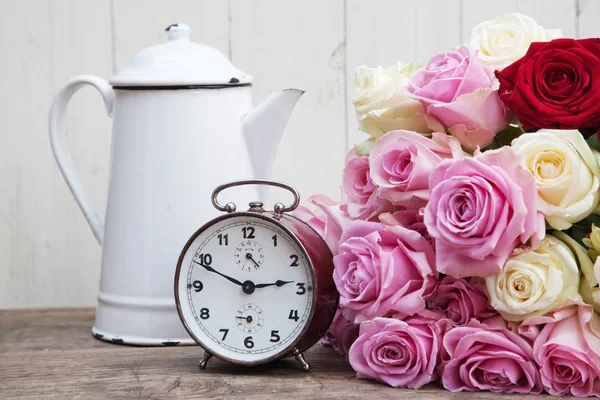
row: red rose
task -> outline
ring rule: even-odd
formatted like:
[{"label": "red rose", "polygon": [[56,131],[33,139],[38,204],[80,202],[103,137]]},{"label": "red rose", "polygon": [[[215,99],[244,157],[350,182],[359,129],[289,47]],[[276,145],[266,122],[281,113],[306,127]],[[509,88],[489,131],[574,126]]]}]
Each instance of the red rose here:
[{"label": "red rose", "polygon": [[531,44],[525,56],[501,71],[496,71],[496,76],[500,82],[499,94],[504,103],[514,112],[526,130],[547,128],[552,129],[577,129],[582,128],[597,129],[600,125],[600,38],[578,40],[570,39],[557,39],[550,42],[536,42]]}]

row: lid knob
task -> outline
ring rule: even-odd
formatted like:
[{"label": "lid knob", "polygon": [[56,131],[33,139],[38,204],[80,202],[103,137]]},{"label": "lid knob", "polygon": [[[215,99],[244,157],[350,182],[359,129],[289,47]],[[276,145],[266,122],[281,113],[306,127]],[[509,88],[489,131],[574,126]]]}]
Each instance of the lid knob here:
[{"label": "lid knob", "polygon": [[178,24],[173,24],[169,26],[165,29],[167,33],[169,41],[176,40],[187,39],[189,40],[191,29],[188,25],[180,23],[176,23]]}]

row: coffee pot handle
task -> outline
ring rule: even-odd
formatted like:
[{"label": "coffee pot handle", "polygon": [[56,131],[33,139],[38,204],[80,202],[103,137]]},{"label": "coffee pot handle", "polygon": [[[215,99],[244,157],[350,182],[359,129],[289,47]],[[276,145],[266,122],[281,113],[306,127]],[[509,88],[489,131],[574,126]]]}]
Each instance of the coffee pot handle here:
[{"label": "coffee pot handle", "polygon": [[112,118],[115,93],[106,80],[92,75],[80,75],[70,79],[55,96],[52,102],[49,119],[49,135],[53,152],[58,165],[74,197],[85,216],[98,242],[102,245],[104,232],[104,227],[93,207],[81,183],[80,177],[76,170],[64,139],[66,115],[67,107],[70,99],[77,90],[86,85],[90,85],[96,88],[103,97],[107,113]]}]

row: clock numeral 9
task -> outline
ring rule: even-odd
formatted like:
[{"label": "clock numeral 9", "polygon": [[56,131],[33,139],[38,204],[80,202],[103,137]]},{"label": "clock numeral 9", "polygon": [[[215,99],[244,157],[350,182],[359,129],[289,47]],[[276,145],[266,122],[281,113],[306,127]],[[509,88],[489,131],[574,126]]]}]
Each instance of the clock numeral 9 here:
[{"label": "clock numeral 9", "polygon": [[203,290],[203,285],[201,281],[199,280],[197,280],[192,283],[194,284],[192,284],[195,290],[195,292],[199,292]]},{"label": "clock numeral 9", "polygon": [[297,255],[290,255],[290,257],[289,257],[292,261],[290,265],[290,267],[297,267],[299,266],[298,262],[299,258]]},{"label": "clock numeral 9", "polygon": [[255,228],[250,226],[242,228],[243,236],[244,239],[255,239]]},{"label": "clock numeral 9", "polygon": [[290,310],[290,312],[288,318],[288,319],[293,320],[296,322],[299,320],[298,311],[299,310]]},{"label": "clock numeral 9", "polygon": [[201,265],[209,266],[212,262],[212,255],[208,253],[204,254],[200,254],[198,257]]},{"label": "clock numeral 9", "polygon": [[200,311],[200,318],[203,319],[208,319],[210,317],[209,310],[208,308],[202,308]]},{"label": "clock numeral 9", "polygon": [[271,337],[270,342],[276,343],[280,341],[280,336],[278,334],[279,331],[277,330],[272,330],[271,333]]},{"label": "clock numeral 9", "polygon": [[298,289],[296,293],[298,295],[302,295],[306,293],[305,283],[297,283],[296,286],[298,286]]},{"label": "clock numeral 9", "polygon": [[251,349],[254,347],[254,343],[252,339],[253,339],[252,336],[248,336],[250,337],[246,337],[244,341],[244,344],[246,348]]},{"label": "clock numeral 9", "polygon": [[223,245],[228,246],[228,234],[222,235],[224,234],[220,234],[217,236],[219,243],[219,245]]}]

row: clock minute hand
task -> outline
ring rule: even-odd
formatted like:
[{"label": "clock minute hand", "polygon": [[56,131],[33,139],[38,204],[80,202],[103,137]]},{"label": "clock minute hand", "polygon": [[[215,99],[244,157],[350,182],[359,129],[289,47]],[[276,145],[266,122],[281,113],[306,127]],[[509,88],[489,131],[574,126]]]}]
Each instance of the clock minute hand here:
[{"label": "clock minute hand", "polygon": [[210,266],[206,265],[205,265],[194,260],[191,260],[195,263],[201,266],[207,270],[207,271],[215,273],[235,284],[240,286],[244,285],[241,282],[236,279],[219,272]]},{"label": "clock minute hand", "polygon": [[271,286],[275,286],[279,287],[284,286],[284,285],[289,283],[293,283],[295,281],[287,281],[277,280],[276,282],[272,283],[265,283],[257,284],[256,283],[255,288],[261,288]]}]

